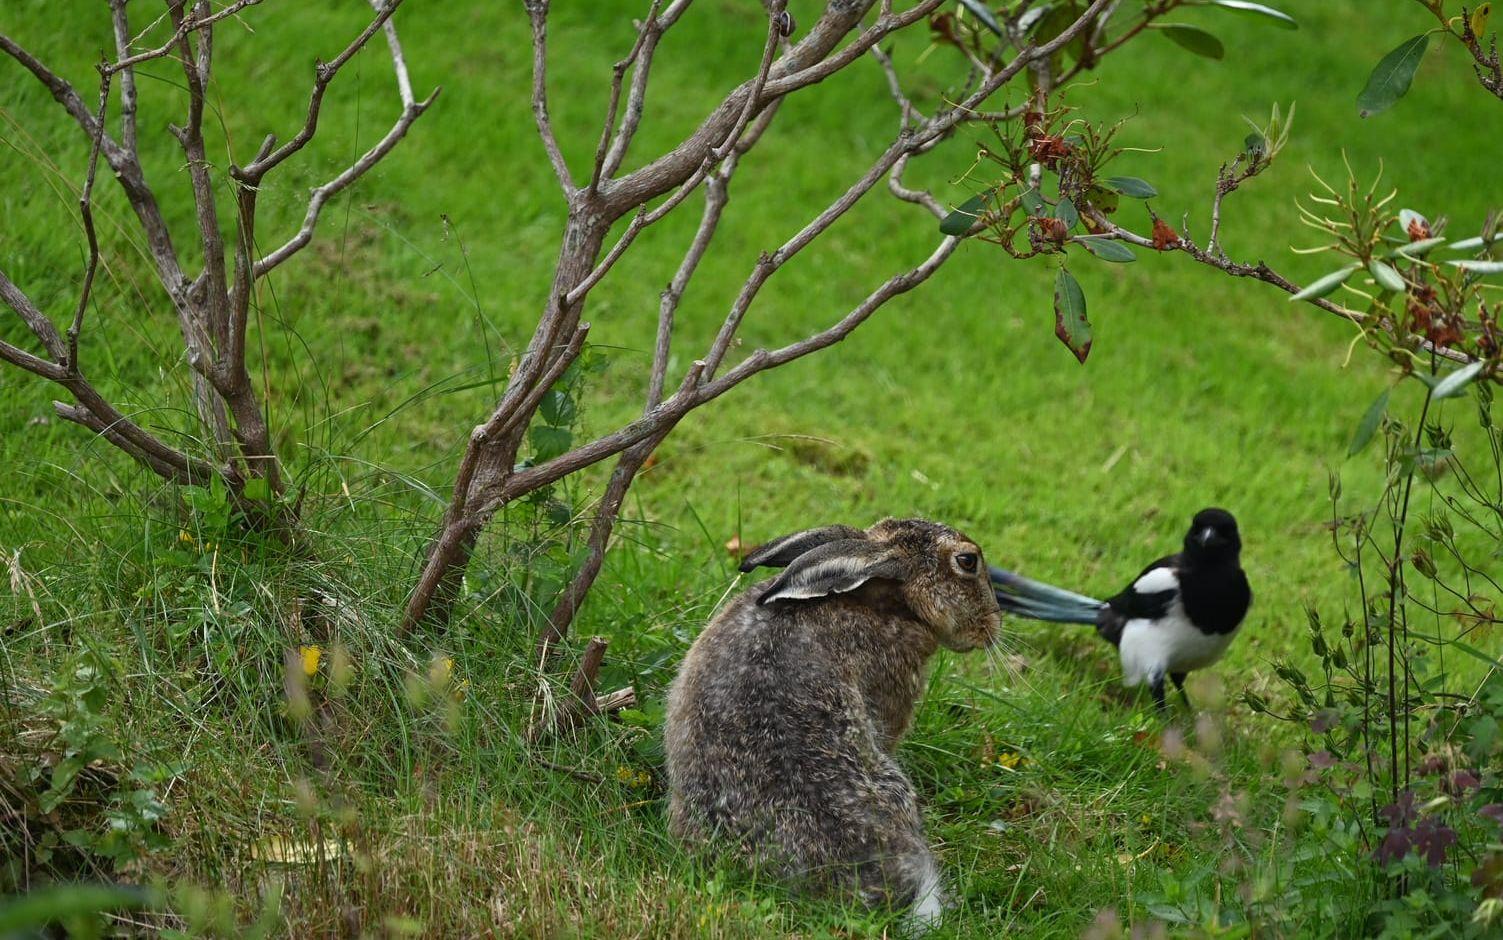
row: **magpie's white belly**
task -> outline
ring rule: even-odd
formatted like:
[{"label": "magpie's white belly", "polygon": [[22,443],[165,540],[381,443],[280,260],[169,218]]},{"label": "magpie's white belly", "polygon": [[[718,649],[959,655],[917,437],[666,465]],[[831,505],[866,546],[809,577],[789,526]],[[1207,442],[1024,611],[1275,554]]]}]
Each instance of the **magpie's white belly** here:
[{"label": "magpie's white belly", "polygon": [[1176,601],[1166,616],[1158,620],[1134,619],[1124,625],[1120,643],[1120,655],[1125,685],[1130,686],[1152,681],[1154,676],[1191,671],[1209,666],[1221,658],[1237,631],[1224,634],[1206,634],[1197,629],[1185,615],[1182,604]]}]

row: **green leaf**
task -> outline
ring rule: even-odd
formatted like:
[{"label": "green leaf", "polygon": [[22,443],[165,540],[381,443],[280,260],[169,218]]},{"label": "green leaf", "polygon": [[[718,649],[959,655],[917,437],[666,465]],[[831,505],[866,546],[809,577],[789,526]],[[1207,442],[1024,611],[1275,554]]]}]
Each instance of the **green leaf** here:
[{"label": "green leaf", "polygon": [[1293,17],[1278,10],[1259,3],[1251,2],[1244,0],[1211,0],[1211,4],[1222,8],[1246,13],[1272,19],[1276,25],[1289,30],[1298,30],[1298,23]]},{"label": "green leaf", "polygon": [[1260,158],[1267,153],[1267,140],[1261,132],[1255,132],[1247,135],[1244,142],[1244,153],[1249,157],[1255,160]]},{"label": "green leaf", "polygon": [[543,463],[561,455],[567,451],[572,441],[572,434],[566,429],[543,426],[533,426],[529,432],[529,437],[535,452],[534,457],[537,463]]},{"label": "green leaf", "polygon": [[1499,660],[1487,654],[1476,647],[1459,640],[1451,640],[1451,644],[1462,651],[1491,666],[1497,667],[1503,665]]},{"label": "green leaf", "polygon": [[1121,194],[1132,198],[1147,199],[1158,196],[1158,192],[1151,184],[1139,178],[1133,177],[1113,177],[1103,181],[1104,185]]},{"label": "green leaf", "polygon": [[1447,376],[1435,385],[1431,394],[1433,398],[1438,399],[1453,397],[1463,390],[1476,379],[1486,365],[1484,361],[1477,361],[1464,366]]},{"label": "green leaf", "polygon": [[959,4],[978,19],[981,23],[998,36],[1005,36],[1001,26],[988,6],[980,0],[958,0]]},{"label": "green leaf", "polygon": [[942,234],[952,236],[964,236],[979,218],[985,213],[991,192],[990,190],[972,197],[957,207],[942,220],[940,227]]},{"label": "green leaf", "polygon": [[1125,245],[1118,241],[1101,236],[1077,236],[1073,240],[1083,246],[1091,253],[1102,260],[1115,263],[1130,263],[1136,260],[1135,254]]},{"label": "green leaf", "polygon": [[1412,258],[1421,257],[1435,247],[1445,242],[1444,237],[1432,237],[1403,245],[1391,252],[1390,257]]},{"label": "green leaf", "polygon": [[45,927],[85,916],[117,911],[141,909],[153,904],[156,897],[154,892],[144,888],[107,885],[77,884],[59,885],[34,888],[23,895],[6,898],[0,906],[0,937],[41,935]]},{"label": "green leaf", "polygon": [[1460,250],[1465,251],[1476,250],[1487,244],[1489,245],[1503,240],[1503,230],[1500,230],[1489,239],[1479,236],[1454,242],[1447,246],[1448,250]]},{"label": "green leaf", "polygon": [[1379,397],[1370,405],[1357,427],[1348,448],[1348,456],[1355,455],[1365,448],[1372,438],[1386,411],[1389,400],[1391,389],[1385,389]]},{"label": "green leaf", "polygon": [[577,414],[577,406],[573,399],[564,391],[554,389],[544,394],[540,402],[540,412],[545,422],[550,426],[561,427],[567,426],[573,421]]},{"label": "green leaf", "polygon": [[1224,44],[1213,34],[1196,26],[1178,23],[1161,23],[1151,26],[1167,38],[1190,52],[1215,60],[1223,60],[1225,53]]},{"label": "green leaf", "polygon": [[1079,220],[1078,210],[1070,198],[1061,198],[1055,209],[1055,217],[1065,223],[1067,230],[1075,227]]},{"label": "green leaf", "polygon": [[1084,364],[1089,354],[1092,342],[1091,326],[1087,318],[1085,298],[1079,284],[1067,270],[1061,268],[1057,276],[1054,294],[1054,305],[1056,324],[1056,335],[1071,351],[1080,363]]},{"label": "green leaf", "polygon": [[1405,281],[1395,268],[1381,260],[1373,259],[1368,266],[1369,271],[1377,283],[1384,291],[1401,292],[1406,289]]},{"label": "green leaf", "polygon": [[1503,273],[1503,261],[1495,260],[1463,259],[1449,261],[1448,264],[1478,274],[1494,274]]},{"label": "green leaf", "polygon": [[1297,293],[1290,297],[1290,301],[1311,300],[1327,296],[1347,280],[1360,267],[1354,264],[1330,273],[1318,279]]},{"label": "green leaf", "polygon": [[1047,205],[1038,190],[1030,187],[1024,190],[1020,196],[1020,203],[1030,217],[1044,217],[1048,215]]},{"label": "green leaf", "polygon": [[255,502],[267,502],[270,498],[270,488],[269,481],[263,477],[253,477],[245,482],[242,491],[242,496],[247,500]]},{"label": "green leaf", "polygon": [[1429,34],[1423,34],[1407,40],[1382,58],[1370,75],[1366,86],[1357,98],[1360,117],[1366,117],[1385,111],[1407,93],[1429,42]]}]

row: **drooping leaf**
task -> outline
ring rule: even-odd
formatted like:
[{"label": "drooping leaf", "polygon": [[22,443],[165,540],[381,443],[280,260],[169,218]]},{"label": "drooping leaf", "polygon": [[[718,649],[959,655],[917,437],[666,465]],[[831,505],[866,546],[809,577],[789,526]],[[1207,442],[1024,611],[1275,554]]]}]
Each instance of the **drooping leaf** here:
[{"label": "drooping leaf", "polygon": [[1432,397],[1438,399],[1453,397],[1474,381],[1486,365],[1485,361],[1476,361],[1464,366],[1447,376],[1434,386]]},{"label": "drooping leaf", "polygon": [[1078,236],[1073,239],[1091,253],[1102,260],[1115,263],[1130,263],[1136,260],[1135,254],[1125,245],[1118,241],[1101,236]]},{"label": "drooping leaf", "polygon": [[1249,14],[1272,19],[1275,24],[1290,31],[1298,29],[1298,22],[1289,15],[1266,5],[1245,0],[1211,0],[1212,5]]},{"label": "drooping leaf", "polygon": [[1067,229],[1072,229],[1079,221],[1079,212],[1070,198],[1061,198],[1055,209],[1055,217],[1064,223]]},{"label": "drooping leaf", "polygon": [[1405,290],[1405,281],[1395,268],[1381,260],[1373,259],[1368,266],[1369,271],[1379,286],[1386,291],[1400,292]]},{"label": "drooping leaf", "polygon": [[1503,273],[1503,261],[1496,260],[1463,259],[1449,261],[1448,264],[1478,274],[1494,274]]},{"label": "drooping leaf", "polygon": [[1067,270],[1061,268],[1057,276],[1054,294],[1054,305],[1056,324],[1056,335],[1071,351],[1083,365],[1089,354],[1092,342],[1091,326],[1087,318],[1085,298],[1079,284]]},{"label": "drooping leaf", "polygon": [[1354,264],[1330,273],[1318,279],[1290,297],[1290,301],[1311,300],[1321,298],[1331,293],[1347,280],[1360,267]]},{"label": "drooping leaf", "polygon": [[1385,111],[1407,93],[1429,42],[1429,33],[1410,38],[1383,57],[1372,72],[1364,89],[1358,96],[1357,103],[1360,117],[1366,117]]},{"label": "drooping leaf", "polygon": [[1169,39],[1192,53],[1216,60],[1224,59],[1225,51],[1223,43],[1214,34],[1193,25],[1177,23],[1154,24],[1153,28]]},{"label": "drooping leaf", "polygon": [[1122,176],[1124,177],[1113,177],[1103,181],[1105,185],[1120,194],[1134,198],[1144,199],[1155,198],[1158,194],[1156,188],[1146,181],[1136,177]]},{"label": "drooping leaf", "polygon": [[959,4],[978,19],[981,23],[998,36],[1004,36],[1003,30],[989,7],[981,0],[958,0]]},{"label": "drooping leaf", "polygon": [[1391,252],[1391,257],[1399,257],[1412,258],[1421,257],[1437,246],[1445,242],[1444,237],[1432,237],[1403,245]]},{"label": "drooping leaf", "polygon": [[1491,2],[1485,2],[1476,6],[1470,13],[1469,24],[1474,35],[1479,39],[1485,35],[1491,11]]},{"label": "drooping leaf", "polygon": [[1448,250],[1472,251],[1481,248],[1485,244],[1492,244],[1503,240],[1503,230],[1501,230],[1487,240],[1481,235],[1453,242],[1447,246]]},{"label": "drooping leaf", "polygon": [[1372,438],[1386,411],[1390,395],[1391,389],[1385,389],[1379,397],[1370,405],[1357,427],[1348,448],[1348,456],[1352,456],[1363,450]]},{"label": "drooping leaf", "polygon": [[964,236],[972,226],[985,212],[991,191],[989,190],[972,197],[951,211],[941,222],[940,231],[947,236]]}]

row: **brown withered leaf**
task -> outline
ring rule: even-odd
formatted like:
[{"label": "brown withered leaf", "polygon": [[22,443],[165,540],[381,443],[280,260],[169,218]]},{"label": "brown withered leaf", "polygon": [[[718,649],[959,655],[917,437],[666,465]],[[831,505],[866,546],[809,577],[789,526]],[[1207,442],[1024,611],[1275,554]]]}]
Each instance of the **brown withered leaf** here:
[{"label": "brown withered leaf", "polygon": [[732,556],[740,560],[744,555],[742,544],[739,534],[732,536],[725,544],[725,550]]},{"label": "brown withered leaf", "polygon": [[1048,241],[1056,245],[1062,245],[1067,237],[1068,229],[1064,221],[1058,218],[1040,217],[1034,220],[1038,225],[1042,235]]},{"label": "brown withered leaf", "polygon": [[1158,251],[1164,251],[1180,243],[1180,238],[1177,232],[1161,218],[1155,217],[1152,232],[1153,248]]},{"label": "brown withered leaf", "polygon": [[1421,218],[1414,218],[1409,223],[1407,229],[1407,234],[1411,243],[1431,238],[1432,234],[1431,228],[1428,222]]},{"label": "brown withered leaf", "polygon": [[1073,147],[1060,136],[1046,134],[1031,139],[1029,145],[1031,158],[1051,168],[1057,167],[1059,161],[1073,152]]}]

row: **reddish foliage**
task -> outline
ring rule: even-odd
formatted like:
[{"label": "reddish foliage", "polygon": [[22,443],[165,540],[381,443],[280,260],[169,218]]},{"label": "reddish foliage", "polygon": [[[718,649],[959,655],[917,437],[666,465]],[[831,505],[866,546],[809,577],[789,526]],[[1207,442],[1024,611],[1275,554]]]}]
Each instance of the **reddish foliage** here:
[{"label": "reddish foliage", "polygon": [[1152,231],[1153,247],[1158,251],[1164,251],[1178,244],[1180,240],[1178,233],[1161,218],[1155,217]]}]

